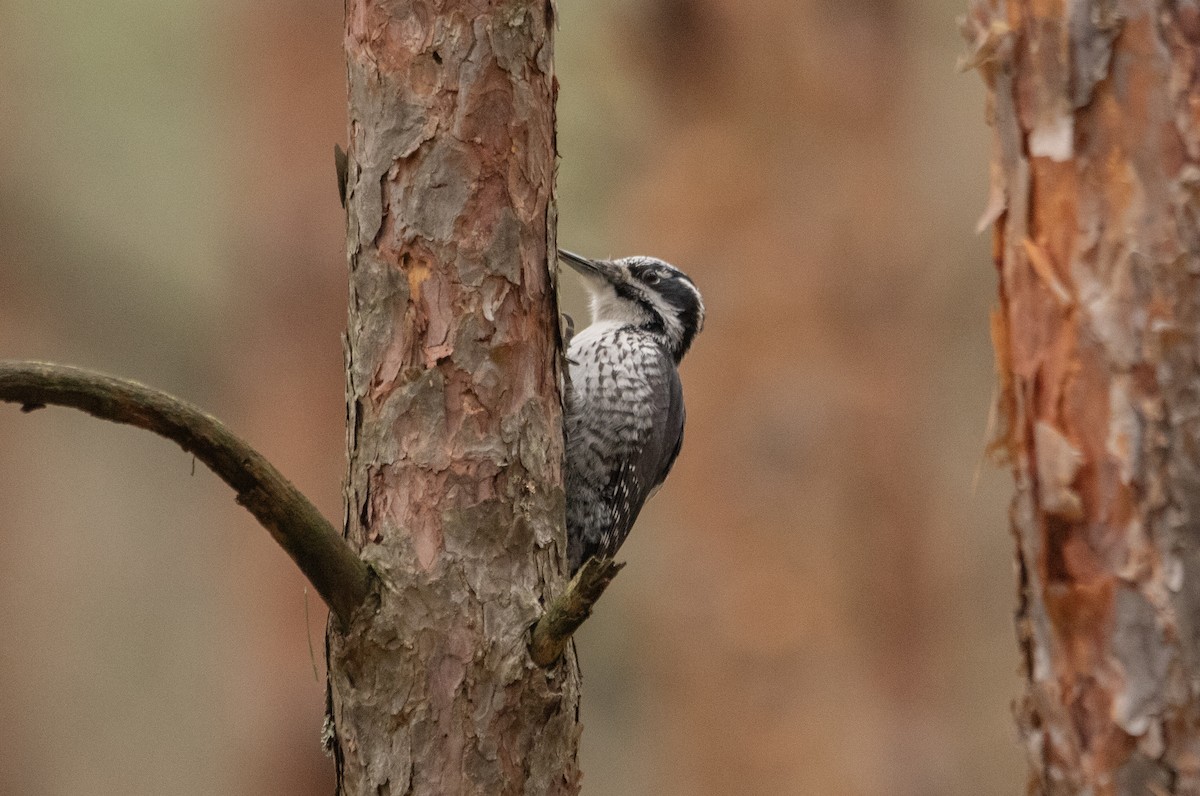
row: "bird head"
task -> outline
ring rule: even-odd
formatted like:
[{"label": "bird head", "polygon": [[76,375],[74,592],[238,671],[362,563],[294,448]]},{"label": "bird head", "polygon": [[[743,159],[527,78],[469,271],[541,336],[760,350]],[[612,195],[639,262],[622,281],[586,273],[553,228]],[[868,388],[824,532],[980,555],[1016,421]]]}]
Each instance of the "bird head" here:
[{"label": "bird head", "polygon": [[676,362],[680,361],[703,326],[705,310],[701,294],[687,275],[667,262],[653,257],[634,256],[611,260],[594,260],[560,249],[558,256],[580,274],[589,293],[593,323],[608,321],[634,326],[661,337]]}]

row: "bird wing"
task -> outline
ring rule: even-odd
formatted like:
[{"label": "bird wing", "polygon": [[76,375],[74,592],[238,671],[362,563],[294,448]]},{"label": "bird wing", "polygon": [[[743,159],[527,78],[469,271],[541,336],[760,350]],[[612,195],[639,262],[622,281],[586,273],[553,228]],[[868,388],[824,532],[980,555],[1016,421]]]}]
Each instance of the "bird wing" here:
[{"label": "bird wing", "polygon": [[670,356],[663,351],[659,367],[649,370],[652,375],[649,394],[653,403],[648,424],[639,430],[635,444],[639,453],[636,458],[626,459],[611,473],[605,489],[606,502],[612,509],[612,514],[598,554],[608,557],[614,555],[629,533],[644,504],[661,486],[681,449],[685,416],[681,382]]}]

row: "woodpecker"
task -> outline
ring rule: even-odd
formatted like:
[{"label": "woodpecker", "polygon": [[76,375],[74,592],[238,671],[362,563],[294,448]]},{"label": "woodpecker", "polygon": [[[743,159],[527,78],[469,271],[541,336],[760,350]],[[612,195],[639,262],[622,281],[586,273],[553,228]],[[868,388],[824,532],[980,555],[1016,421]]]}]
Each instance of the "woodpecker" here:
[{"label": "woodpecker", "polygon": [[705,312],[702,296],[687,274],[657,258],[636,256],[613,260],[593,260],[559,249],[558,256],[579,273],[590,296],[592,323],[570,340],[567,353],[569,377],[565,411],[568,560],[573,575],[589,557],[611,558],[626,538],[645,501],[660,487],[675,461],[682,443],[685,415],[682,388],[677,367],[703,325]]}]

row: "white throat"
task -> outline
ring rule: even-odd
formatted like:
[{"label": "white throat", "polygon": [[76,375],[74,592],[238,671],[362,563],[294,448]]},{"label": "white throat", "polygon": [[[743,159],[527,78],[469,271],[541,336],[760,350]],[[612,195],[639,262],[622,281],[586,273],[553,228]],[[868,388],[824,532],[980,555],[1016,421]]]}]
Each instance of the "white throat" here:
[{"label": "white throat", "polygon": [[613,322],[619,325],[642,325],[651,319],[644,308],[635,303],[619,297],[612,286],[606,283],[596,288],[590,290],[590,306],[593,323]]}]

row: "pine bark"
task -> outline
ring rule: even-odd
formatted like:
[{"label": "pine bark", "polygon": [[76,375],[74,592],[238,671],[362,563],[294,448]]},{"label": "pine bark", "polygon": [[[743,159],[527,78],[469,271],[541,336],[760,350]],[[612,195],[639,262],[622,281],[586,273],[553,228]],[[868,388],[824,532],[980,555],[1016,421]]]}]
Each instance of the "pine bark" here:
[{"label": "pine bark", "polygon": [[972,4],[966,31],[989,90],[989,116],[994,129],[991,200],[983,221],[994,222],[994,257],[999,276],[999,305],[992,318],[1004,424],[996,444],[1010,459],[1017,486],[1011,514],[1019,577],[1017,624],[1027,686],[1016,713],[1031,765],[1030,792],[1049,794],[1200,794],[1200,206],[1200,16],[1195,2],[992,0]]},{"label": "pine bark", "polygon": [[552,69],[554,4],[545,2],[421,1],[394,4],[347,0],[345,40],[350,98],[347,200],[350,276],[347,384],[348,470],[345,533],[380,577],[378,595],[345,630],[330,626],[329,663],[334,743],[341,794],[564,794],[578,792],[578,678],[572,654],[547,670],[534,665],[526,649],[542,600],[565,585],[559,347],[552,263],[554,244],[555,87]]}]

